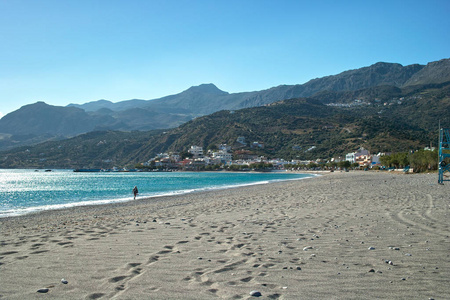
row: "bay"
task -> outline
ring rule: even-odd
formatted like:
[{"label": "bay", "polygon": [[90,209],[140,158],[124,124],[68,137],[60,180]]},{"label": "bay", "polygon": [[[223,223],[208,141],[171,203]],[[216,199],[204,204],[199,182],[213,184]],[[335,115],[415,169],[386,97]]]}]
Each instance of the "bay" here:
[{"label": "bay", "polygon": [[139,192],[138,198],[163,196],[249,185],[260,184],[277,181],[304,179],[315,175],[280,172],[253,173],[213,172],[110,172],[80,173],[69,170],[53,170],[49,173],[42,170],[13,170],[1,169],[0,174],[0,217],[13,216],[39,211],[77,206],[103,204],[133,200],[132,188],[137,185]]}]

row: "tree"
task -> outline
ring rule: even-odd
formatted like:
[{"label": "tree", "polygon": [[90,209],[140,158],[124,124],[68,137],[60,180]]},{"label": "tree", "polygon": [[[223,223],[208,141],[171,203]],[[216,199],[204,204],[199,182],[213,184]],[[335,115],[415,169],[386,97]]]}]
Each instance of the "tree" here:
[{"label": "tree", "polygon": [[333,162],[329,162],[328,165],[329,167],[335,169],[338,165],[338,163],[334,161]]},{"label": "tree", "polygon": [[349,161],[342,161],[338,162],[338,167],[342,169],[345,168],[350,168],[351,164]]},{"label": "tree", "polygon": [[437,170],[438,166],[438,153],[436,150],[432,151],[426,150],[419,150],[409,155],[409,159],[411,167],[413,167],[414,172],[418,173],[420,172],[424,172],[428,170]]},{"label": "tree", "polygon": [[408,154],[407,152],[401,152],[399,153],[395,153],[391,155],[391,165],[395,166],[397,168],[403,167],[409,165]]},{"label": "tree", "polygon": [[380,162],[383,166],[388,167],[390,167],[391,163],[391,156],[389,155],[384,155],[380,157]]},{"label": "tree", "polygon": [[258,163],[253,163],[249,165],[251,166],[249,166],[251,169],[258,170],[270,169],[273,168],[273,164],[260,162]]},{"label": "tree", "polygon": [[312,162],[310,162],[307,166],[307,168],[312,169],[314,169],[318,167],[318,165],[316,163]]}]

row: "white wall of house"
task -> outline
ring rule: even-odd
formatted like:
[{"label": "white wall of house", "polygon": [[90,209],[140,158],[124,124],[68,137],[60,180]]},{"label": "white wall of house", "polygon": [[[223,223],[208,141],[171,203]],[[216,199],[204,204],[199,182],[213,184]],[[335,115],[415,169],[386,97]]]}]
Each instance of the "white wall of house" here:
[{"label": "white wall of house", "polygon": [[346,156],[345,160],[351,162],[351,163],[355,163],[356,156],[356,152],[352,152],[354,153],[347,153]]},{"label": "white wall of house", "polygon": [[198,146],[193,145],[193,147],[192,145],[188,151],[190,153],[195,157],[193,158],[198,158],[203,157],[203,148]]},{"label": "white wall of house", "polygon": [[220,150],[217,152],[213,152],[212,156],[216,161],[219,160],[224,163],[232,161],[232,153],[226,152],[228,151]]}]

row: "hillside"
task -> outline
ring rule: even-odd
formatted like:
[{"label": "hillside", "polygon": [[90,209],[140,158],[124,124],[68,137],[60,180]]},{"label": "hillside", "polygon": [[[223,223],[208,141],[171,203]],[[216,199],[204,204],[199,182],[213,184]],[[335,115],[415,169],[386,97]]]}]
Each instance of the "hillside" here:
[{"label": "hillside", "polygon": [[37,103],[25,106],[14,113],[8,114],[1,119],[1,124],[2,132],[17,135],[36,134],[67,135],[76,135],[80,133],[93,130],[99,124],[111,123],[115,120],[107,117],[97,118],[91,116],[81,109],[73,107],[68,108],[48,105],[42,101]]},{"label": "hillside", "polygon": [[[119,130],[124,131],[162,129],[174,128],[192,119],[222,110],[236,110],[245,108],[262,106],[286,99],[313,96],[319,93],[342,92],[351,93],[364,89],[369,97],[371,88],[386,87],[389,96],[393,90],[405,88],[420,84],[437,84],[450,81],[450,59],[445,59],[425,65],[414,65],[404,66],[393,63],[377,63],[368,67],[343,72],[339,74],[311,80],[304,84],[292,85],[283,85],[260,91],[237,93],[228,93],[219,89],[213,84],[204,84],[190,88],[180,93],[153,100],[144,100],[134,99],[115,103],[105,100],[95,101],[80,105],[72,104],[67,107],[54,107],[41,102],[25,106],[18,110],[0,119],[0,149],[10,149],[17,146],[34,144],[43,141],[66,138],[95,130]],[[319,100],[323,103],[328,103],[331,99]],[[318,99],[324,98],[320,95]]]},{"label": "hillside", "polygon": [[328,159],[364,147],[374,153],[413,150],[436,144],[439,119],[443,126],[450,126],[450,82],[446,83],[400,88],[377,87],[350,92],[327,92],[312,98],[296,98],[277,102],[267,106],[242,109],[233,111],[225,110],[192,120],[172,130],[147,132],[133,132],[129,133],[109,131],[88,133],[63,141],[53,141],[33,146],[0,153],[0,167],[58,168],[109,168],[115,166],[124,166],[146,161],[158,153],[169,151],[184,152],[192,145],[202,146],[206,149],[221,143],[235,146],[237,136],[244,136],[247,142],[259,141],[265,145],[264,149],[251,149],[247,144],[246,148],[260,155],[290,159]]},{"label": "hillside", "polygon": [[[399,88],[419,84],[439,83],[450,81],[450,59],[445,59],[430,63],[425,66],[416,64],[403,67],[401,64],[380,62],[367,67],[346,71],[336,75],[332,75],[321,78],[313,79],[304,84],[290,85],[282,85],[260,91],[236,93],[230,94],[219,89],[213,84],[203,84],[189,89],[178,94],[148,101],[140,100],[129,100],[112,104],[103,100],[95,103],[95,109],[106,107],[116,111],[124,110],[132,105],[136,107],[151,109],[163,112],[171,112],[175,109],[180,109],[185,113],[189,113],[195,116],[204,115],[225,109],[237,109],[260,106],[286,99],[302,97],[309,97],[321,91],[352,91],[385,85]],[[93,112],[93,103],[82,105],[73,105]]]},{"label": "hillside", "polygon": [[422,84],[443,83],[449,81],[450,75],[450,67],[449,69],[450,59],[444,59],[437,61],[428,63],[427,65],[408,79],[404,84],[404,86],[410,86]]},{"label": "hillside", "polygon": [[139,149],[154,135],[160,133],[151,131],[143,132],[96,131],[94,131],[72,138],[59,141],[51,141],[42,143],[35,146],[15,148],[14,150],[0,153],[0,168],[85,168],[94,168],[112,166],[133,158],[134,153]]}]

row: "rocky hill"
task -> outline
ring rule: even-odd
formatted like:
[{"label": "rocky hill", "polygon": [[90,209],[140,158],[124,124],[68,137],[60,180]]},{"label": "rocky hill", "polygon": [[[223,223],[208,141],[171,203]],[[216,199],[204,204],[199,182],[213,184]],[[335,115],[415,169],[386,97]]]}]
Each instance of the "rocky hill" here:
[{"label": "rocky hill", "polygon": [[261,91],[237,93],[228,93],[219,89],[213,84],[204,84],[190,88],[180,93],[153,100],[144,100],[134,99],[115,103],[105,100],[96,101],[80,105],[72,104],[67,107],[54,107],[41,102],[25,106],[18,110],[7,115],[0,120],[0,150],[22,145],[26,145],[51,139],[67,138],[95,130],[119,130],[124,131],[162,129],[174,128],[192,119],[222,110],[236,110],[245,108],[262,106],[286,99],[319,95],[316,99],[325,104],[335,100],[323,96],[335,92],[344,92],[348,95],[362,89],[369,94],[373,88],[384,86],[392,97],[392,90],[409,87],[421,84],[437,84],[450,81],[450,59],[444,59],[425,65],[414,65],[404,66],[393,63],[377,63],[371,66],[343,72],[339,74],[311,80],[304,84],[294,85],[282,85]]},{"label": "rocky hill", "polygon": [[[144,162],[159,153],[170,151],[183,153],[192,145],[202,146],[205,150],[217,148],[217,144],[227,143],[237,149],[246,149],[260,155],[290,159],[305,159],[328,158],[343,155],[363,147],[374,153],[415,150],[431,145],[436,146],[439,120],[443,126],[450,127],[450,82],[401,88],[387,88],[383,86],[344,92],[329,92],[318,94],[313,98],[297,98],[281,101],[265,106],[230,111],[224,110],[192,120],[174,129],[164,131],[130,132],[107,131],[86,133],[70,139],[42,143],[35,146],[18,148],[0,153],[0,168],[110,168],[114,166],[132,166],[137,163]],[[240,136],[246,137],[247,146],[237,145],[236,139]],[[255,141],[264,144],[264,148],[252,148],[250,144]]]}]

